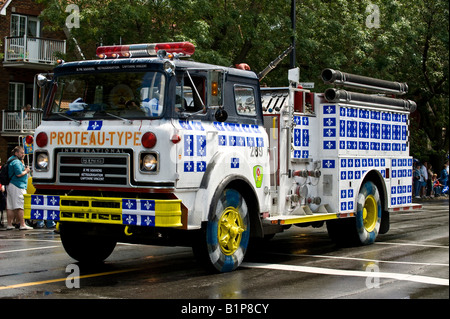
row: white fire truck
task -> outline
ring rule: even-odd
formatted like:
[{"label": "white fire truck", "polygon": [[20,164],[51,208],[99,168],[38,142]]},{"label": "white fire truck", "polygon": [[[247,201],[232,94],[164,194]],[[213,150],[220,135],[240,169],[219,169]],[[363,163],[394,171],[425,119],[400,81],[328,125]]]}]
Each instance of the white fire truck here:
[{"label": "white fire truck", "polygon": [[[269,238],[292,225],[317,227],[326,224],[330,236],[338,242],[364,245],[374,242],[378,234],[388,232],[390,211],[412,209],[412,159],[409,155],[408,117],[416,106],[412,101],[333,88],[318,94],[299,88],[299,69],[289,70],[289,88],[260,89],[259,77],[252,71],[206,64],[179,58],[192,55],[196,48],[189,42],[98,47],[98,60],[62,63],[55,68],[53,78],[39,77],[39,84],[49,90],[42,123],[35,132],[34,147],[33,182],[36,192],[25,197],[25,218],[58,221],[63,245],[69,255],[78,261],[102,261],[110,255],[118,242],[192,246],[195,255],[212,269],[223,272],[234,270],[242,263],[250,240],[254,238]],[[390,95],[401,95],[407,91],[406,84],[379,80],[326,69],[321,76],[326,83],[359,88]]]}]

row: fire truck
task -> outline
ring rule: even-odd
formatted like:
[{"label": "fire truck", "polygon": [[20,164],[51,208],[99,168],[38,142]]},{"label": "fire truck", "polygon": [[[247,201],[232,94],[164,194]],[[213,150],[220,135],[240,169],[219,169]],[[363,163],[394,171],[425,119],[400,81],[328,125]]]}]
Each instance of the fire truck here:
[{"label": "fire truck", "polygon": [[[390,212],[417,208],[412,202],[412,159],[409,155],[408,115],[416,108],[415,102],[395,97],[407,93],[407,84],[359,76],[327,68],[321,74],[324,82],[333,85],[323,93],[313,93],[299,86],[299,68],[288,70],[289,88],[260,88],[260,76],[250,70],[199,63],[186,58],[194,54],[195,46],[188,42],[167,43],[103,46],[96,49],[99,59],[62,63],[55,67],[52,78],[42,75],[38,77],[39,85],[48,90],[42,122],[34,134],[33,184],[36,191],[25,196],[25,218],[40,220],[58,221],[62,245],[72,258],[85,262],[103,262],[113,251],[117,242],[191,246],[196,257],[208,267],[219,272],[233,271],[242,263],[250,241],[272,237],[293,225],[319,227],[325,225],[331,238],[339,243],[365,245],[373,243],[378,235],[388,231]],[[347,87],[370,91],[365,93],[349,92]]]}]

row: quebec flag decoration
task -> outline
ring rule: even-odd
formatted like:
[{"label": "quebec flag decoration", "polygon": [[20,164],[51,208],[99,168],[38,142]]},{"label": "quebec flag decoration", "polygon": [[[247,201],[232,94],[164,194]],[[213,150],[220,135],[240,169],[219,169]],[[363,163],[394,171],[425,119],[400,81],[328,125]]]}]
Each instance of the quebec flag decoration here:
[{"label": "quebec flag decoration", "polygon": [[336,105],[324,105],[323,112],[323,114],[329,115],[330,114],[336,114]]},{"label": "quebec flag decoration", "polygon": [[87,130],[90,131],[98,131],[102,129],[103,121],[89,121],[88,127]]},{"label": "quebec flag decoration", "polygon": [[334,169],[336,167],[335,162],[335,160],[323,160],[322,163],[322,167],[327,169]]},{"label": "quebec flag decoration", "polygon": [[153,226],[155,226],[155,200],[133,199],[122,199],[122,223],[125,225]]},{"label": "quebec flag decoration", "polygon": [[40,195],[31,195],[31,219],[40,220],[52,220],[56,221],[60,220],[60,196]]}]

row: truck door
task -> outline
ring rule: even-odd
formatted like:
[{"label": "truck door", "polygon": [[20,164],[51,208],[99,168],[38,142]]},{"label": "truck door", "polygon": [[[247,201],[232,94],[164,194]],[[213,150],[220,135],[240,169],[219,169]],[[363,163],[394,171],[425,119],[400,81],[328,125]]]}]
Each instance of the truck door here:
[{"label": "truck door", "polygon": [[212,141],[214,137],[209,133],[211,124],[207,121],[206,109],[207,85],[207,72],[201,71],[193,71],[189,70],[178,76],[177,79],[175,105],[175,111],[178,116],[178,120],[175,120],[175,126],[178,130],[181,141],[178,145],[176,158],[177,164],[177,172],[182,178],[178,179],[177,187],[181,188],[186,187],[198,187],[203,177],[208,161],[213,153],[212,147],[216,144]]}]

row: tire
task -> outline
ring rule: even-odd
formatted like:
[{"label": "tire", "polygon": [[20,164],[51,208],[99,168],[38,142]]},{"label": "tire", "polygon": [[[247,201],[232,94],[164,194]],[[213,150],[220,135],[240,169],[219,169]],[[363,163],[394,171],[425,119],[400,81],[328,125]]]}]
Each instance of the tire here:
[{"label": "tire", "polygon": [[347,218],[327,221],[327,228],[330,238],[340,246],[368,245],[373,243],[375,241],[380,229],[382,212],[379,192],[376,186],[373,182],[368,181],[363,184],[360,190],[357,198],[356,213],[356,218]]},{"label": "tire", "polygon": [[226,188],[222,191],[216,192],[212,202],[206,227],[193,247],[194,255],[211,270],[218,272],[229,272],[235,270],[243,261],[248,246],[250,231],[249,210],[244,197],[237,190],[230,188]]},{"label": "tire", "polygon": [[363,184],[357,198],[356,226],[356,230],[361,244],[364,245],[372,244],[375,240],[379,232],[381,221],[382,212],[381,203],[379,192],[375,184],[369,181]]},{"label": "tire", "polygon": [[108,258],[115,248],[117,242],[113,239],[92,234],[88,234],[86,228],[76,223],[61,223],[60,228],[60,235],[63,246],[68,255],[79,262],[93,264],[102,262],[107,258]]}]

